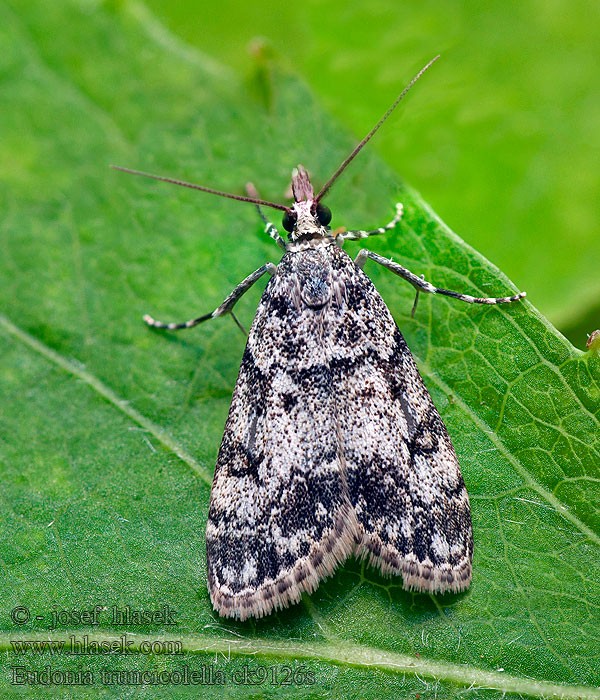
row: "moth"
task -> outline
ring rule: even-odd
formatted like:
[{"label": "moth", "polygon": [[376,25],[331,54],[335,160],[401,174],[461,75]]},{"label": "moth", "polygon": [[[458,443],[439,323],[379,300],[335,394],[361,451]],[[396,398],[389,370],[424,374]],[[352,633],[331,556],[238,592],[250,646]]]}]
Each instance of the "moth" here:
[{"label": "moth", "polygon": [[[404,588],[433,594],[466,589],[471,582],[473,543],[469,499],[452,442],[426,388],[405,341],[385,303],[363,269],[367,259],[380,264],[422,292],[449,296],[469,303],[492,304],[512,302],[525,297],[525,292],[498,298],[478,298],[437,287],[398,264],[364,248],[353,260],[343,249],[344,242],[382,234],[394,228],[402,216],[401,204],[389,224],[376,229],[333,232],[329,226],[332,216],[322,200],[339,177],[436,57],[414,77],[383,117],[350,154],[315,196],[307,171],[300,165],[292,173],[293,204],[289,206],[259,199],[252,186],[246,197],[124,168],[117,169],[256,204],[265,222],[265,230],[285,252],[278,264],[267,263],[245,278],[213,312],[183,323],[163,323],[145,315],[148,326],[172,330],[187,328],[231,313],[238,299],[265,274],[270,276],[250,329],[219,452],[211,494],[206,533],[207,577],[211,603],[221,616],[238,618],[261,617],[300,600],[351,555],[365,559],[384,574],[401,576]],[[269,207],[283,211],[284,240],[259,207]]]}]

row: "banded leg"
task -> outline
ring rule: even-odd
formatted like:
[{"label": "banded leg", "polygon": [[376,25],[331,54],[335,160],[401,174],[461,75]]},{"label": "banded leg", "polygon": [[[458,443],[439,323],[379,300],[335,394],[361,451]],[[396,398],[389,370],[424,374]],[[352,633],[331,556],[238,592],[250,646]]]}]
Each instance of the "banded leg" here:
[{"label": "banded leg", "polygon": [[468,303],[489,304],[509,303],[524,298],[527,292],[521,292],[511,296],[492,298],[484,298],[476,297],[441,288],[437,288],[425,280],[423,276],[418,276],[402,266],[369,250],[362,249],[358,254],[355,260],[355,264],[362,269],[367,259],[371,259],[404,279],[414,286],[418,293],[423,292],[435,294],[440,294],[461,300]]},{"label": "banded leg", "polygon": [[[420,290],[417,287],[416,291],[415,298],[412,309],[411,310],[411,318],[414,318],[416,311],[419,299]],[[424,279],[424,274],[423,274],[419,276],[423,281]]]},{"label": "banded leg", "polygon": [[267,272],[271,275],[275,274],[277,267],[272,263],[266,263],[246,278],[234,289],[217,309],[210,313],[183,323],[165,323],[156,320],[148,315],[144,315],[143,319],[150,327],[172,330],[191,328],[205,321],[231,313],[236,323],[245,332],[233,314],[232,310],[234,306],[244,293],[248,291],[255,282]]},{"label": "banded leg", "polygon": [[396,203],[396,213],[393,219],[386,225],[376,229],[370,230],[357,230],[347,231],[336,236],[336,239],[349,240],[357,240],[369,237],[369,236],[374,235],[382,234],[390,230],[395,227],[402,217],[403,213],[403,207],[402,203]]},{"label": "banded leg", "polygon": [[[277,229],[273,223],[269,221],[263,212],[261,206],[256,204],[256,208],[260,217],[265,224],[265,232],[284,250],[286,250],[286,244],[284,239],[279,234]],[[252,183],[247,183],[246,190],[249,196],[258,199],[259,197],[258,191]]]}]

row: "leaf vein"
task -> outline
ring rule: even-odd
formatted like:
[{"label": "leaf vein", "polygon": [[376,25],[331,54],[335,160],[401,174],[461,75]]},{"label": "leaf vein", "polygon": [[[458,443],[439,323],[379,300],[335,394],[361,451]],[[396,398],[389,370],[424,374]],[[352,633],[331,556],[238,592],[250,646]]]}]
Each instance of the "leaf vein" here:
[{"label": "leaf vein", "polygon": [[162,445],[175,454],[193,470],[209,487],[212,482],[211,476],[201,464],[180,444],[165,430],[131,406],[111,388],[90,372],[84,366],[67,359],[35,337],[17,326],[4,316],[0,314],[0,324],[8,333],[21,342],[70,374],[80,379],[117,409],[153,435]]}]

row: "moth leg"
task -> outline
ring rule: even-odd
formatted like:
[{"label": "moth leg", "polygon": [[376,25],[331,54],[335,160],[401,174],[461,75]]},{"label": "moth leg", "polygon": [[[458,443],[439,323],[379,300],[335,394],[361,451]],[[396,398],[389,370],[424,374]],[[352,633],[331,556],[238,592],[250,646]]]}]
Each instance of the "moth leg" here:
[{"label": "moth leg", "polygon": [[[256,204],[256,208],[260,217],[263,221],[265,225],[265,232],[284,250],[286,250],[286,244],[284,239],[279,234],[277,229],[273,223],[269,221],[263,212],[261,206]],[[259,198],[258,191],[252,183],[247,183],[246,190],[249,196],[256,199]]]},{"label": "moth leg", "polygon": [[[415,298],[411,312],[411,318],[414,318],[416,311],[419,299],[419,295],[420,291],[417,287],[416,291]],[[424,279],[424,274],[420,276],[423,281]]]},{"label": "moth leg", "polygon": [[[165,323],[155,320],[149,315],[144,315],[143,319],[150,327],[172,330],[176,330],[190,328],[210,319],[219,317],[229,313],[233,315],[232,310],[234,306],[244,293],[248,291],[255,282],[267,272],[271,275],[275,274],[277,267],[272,263],[267,263],[259,268],[246,278],[234,289],[217,309],[210,313],[183,323]],[[234,321],[241,327],[234,315]]]},{"label": "moth leg", "polygon": [[358,254],[355,260],[355,264],[362,269],[367,259],[371,259],[404,279],[414,286],[417,292],[423,292],[448,296],[468,303],[491,304],[507,303],[519,300],[526,296],[526,292],[521,292],[517,294],[510,296],[491,298],[485,298],[475,297],[457,292],[436,287],[427,281],[421,276],[416,275],[397,263],[366,249],[362,249]]},{"label": "moth leg", "polygon": [[396,203],[396,213],[393,219],[386,225],[376,229],[370,230],[353,230],[344,232],[335,237],[344,240],[357,240],[374,235],[382,234],[395,227],[402,217],[403,213],[403,207],[402,203]]}]

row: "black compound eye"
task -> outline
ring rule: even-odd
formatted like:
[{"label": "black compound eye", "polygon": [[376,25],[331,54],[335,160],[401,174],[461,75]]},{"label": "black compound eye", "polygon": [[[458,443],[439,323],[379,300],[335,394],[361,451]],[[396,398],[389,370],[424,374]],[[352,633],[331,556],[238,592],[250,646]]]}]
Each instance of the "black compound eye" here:
[{"label": "black compound eye", "polygon": [[295,212],[291,210],[286,210],[283,216],[282,221],[283,228],[290,233],[293,232],[297,219]]},{"label": "black compound eye", "polygon": [[316,215],[318,220],[321,225],[325,226],[329,224],[332,218],[332,214],[330,209],[326,206],[318,202],[316,210]]}]

